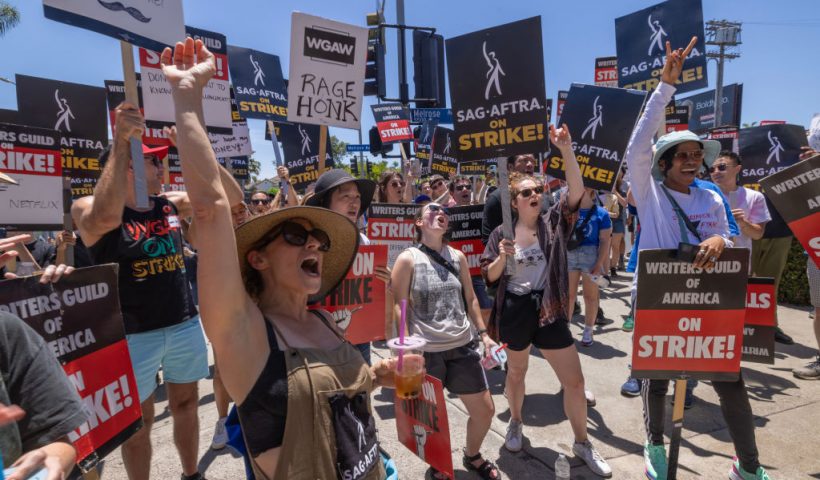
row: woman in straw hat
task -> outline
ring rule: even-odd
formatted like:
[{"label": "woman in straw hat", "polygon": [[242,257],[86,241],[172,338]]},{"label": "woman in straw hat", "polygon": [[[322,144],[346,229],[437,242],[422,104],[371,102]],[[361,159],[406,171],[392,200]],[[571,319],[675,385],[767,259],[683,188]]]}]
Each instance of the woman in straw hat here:
[{"label": "woman in straw hat", "polygon": [[382,361],[369,368],[354,347],[347,343],[326,314],[306,311],[307,302],[322,298],[343,279],[354,258],[359,239],[354,225],[343,216],[329,210],[311,207],[290,207],[252,219],[232,231],[230,210],[218,178],[217,163],[204,128],[202,104],[203,88],[215,72],[214,56],[200,42],[189,39],[162,53],[163,70],[172,86],[178,132],[178,146],[194,215],[200,259],[199,268],[200,307],[204,326],[218,359],[225,386],[237,404],[246,442],[257,478],[328,478],[352,476],[369,479],[384,478],[385,474],[378,451],[369,393],[377,384],[392,385],[395,368],[391,362]]}]

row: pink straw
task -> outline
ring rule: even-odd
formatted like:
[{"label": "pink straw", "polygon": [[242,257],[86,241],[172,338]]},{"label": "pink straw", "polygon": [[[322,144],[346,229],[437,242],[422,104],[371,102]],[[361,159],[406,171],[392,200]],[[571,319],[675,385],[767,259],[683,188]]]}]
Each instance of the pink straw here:
[{"label": "pink straw", "polygon": [[[406,314],[407,300],[403,298],[400,303],[401,315],[400,319],[399,340],[399,344],[403,347],[405,343],[406,319]],[[399,348],[399,357],[398,359],[397,370],[402,371],[404,349]]]}]

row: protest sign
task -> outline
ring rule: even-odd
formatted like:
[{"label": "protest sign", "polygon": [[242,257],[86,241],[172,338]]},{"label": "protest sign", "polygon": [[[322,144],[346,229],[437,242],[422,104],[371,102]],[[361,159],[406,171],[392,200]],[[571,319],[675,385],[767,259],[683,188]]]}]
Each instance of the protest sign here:
[{"label": "protest sign", "polygon": [[450,246],[463,252],[467,260],[469,267],[471,276],[481,276],[479,261],[480,257],[484,250],[484,246],[481,240],[481,228],[484,205],[457,206],[448,208],[450,229],[448,233],[449,241]]},{"label": "protest sign", "polygon": [[802,147],[808,145],[804,127],[796,125],[784,124],[777,124],[740,129],[738,143],[739,154],[742,159],[742,168],[739,183],[748,188],[760,190],[759,181],[797,163]]},{"label": "protest sign", "polygon": [[396,259],[401,252],[415,243],[415,232],[414,217],[420,206],[412,204],[397,204],[373,203],[368,210],[367,236],[373,245],[388,245],[388,267],[392,268]]},{"label": "protest sign", "polygon": [[288,97],[288,121],[356,129],[360,128],[367,49],[368,33],[367,29],[294,11],[292,15]]},{"label": "protest sign", "polygon": [[697,43],[684,62],[680,80],[676,83],[677,91],[681,93],[707,87],[707,77],[702,4],[700,0],[669,0],[615,19],[616,43],[619,87],[648,91],[653,90],[660,82],[666,51],[665,43],[669,41],[673,49],[686,47],[693,36],[697,36]]},{"label": "protest sign", "polygon": [[632,353],[632,374],[634,378],[673,379],[685,377],[703,380],[735,381],[739,374],[745,314],[749,253],[747,249],[725,249],[711,272],[674,259],[675,250],[642,250],[639,257],[634,338]]},{"label": "protest sign", "polygon": [[97,158],[108,143],[108,133],[106,117],[106,92],[103,88],[17,74],[16,79],[17,99],[19,108],[18,121],[25,125],[56,130],[61,134],[60,141],[63,176],[71,178],[71,187],[72,199],[93,194],[93,189],[101,172]]},{"label": "protest sign", "polygon": [[171,191],[184,191],[185,189],[184,180],[182,176],[182,172],[181,163],[178,151],[176,147],[169,147],[167,158],[168,160],[168,180],[167,188]]},{"label": "protest sign", "polygon": [[786,222],[791,230],[808,253],[811,260],[820,268],[820,194],[820,155],[816,155],[759,181],[765,194]]},{"label": "protest sign", "polygon": [[374,104],[371,107],[382,144],[389,144],[413,140],[413,134],[410,128],[410,117],[408,108],[399,103]]},{"label": "protest sign", "polygon": [[[285,160],[285,165],[288,169],[292,185],[298,192],[304,192],[307,186],[316,181],[323,171],[319,173],[320,137],[320,126],[307,124],[296,123],[292,124],[282,123],[279,127],[278,139],[282,144]],[[330,140],[328,135],[325,140],[325,170],[333,168],[335,164],[332,155]]]},{"label": "protest sign", "polygon": [[774,364],[775,358],[775,339],[776,321],[775,317],[776,303],[776,296],[773,278],[755,277],[748,278],[745,318],[743,336],[742,361],[747,361],[757,363]]},{"label": "protest sign", "polygon": [[[105,88],[106,88],[109,117],[112,133],[115,131],[115,110],[118,105],[125,101],[125,87],[123,81],[109,80],[104,80]],[[147,145],[156,146],[166,146],[170,145],[170,141],[161,128],[156,128],[146,127],[142,138],[142,142]],[[139,107],[141,112],[143,111],[142,104],[142,91],[140,87],[141,81],[141,77],[137,73],[138,99]]]},{"label": "protest sign", "polygon": [[726,150],[732,151],[736,153],[738,152],[738,143],[739,131],[737,127],[717,127],[719,128],[710,129],[706,137],[710,139],[719,141],[721,145],[721,151]]},{"label": "protest sign", "polygon": [[[593,189],[610,191],[613,187],[630,137],[646,97],[646,92],[578,84],[572,84],[561,117],[561,123],[567,125],[572,135],[573,141],[572,146],[581,169],[584,185]],[[557,178],[565,179],[565,166],[559,150],[555,148],[548,157],[546,173]]]},{"label": "protest sign", "polygon": [[556,116],[556,120],[555,124],[559,126],[559,127],[563,124],[561,118],[563,111],[569,92],[570,91],[559,90],[557,95]]},{"label": "protest sign", "polygon": [[127,6],[117,0],[105,1],[43,0],[44,12],[46,18],[97,32],[154,51],[162,51],[166,46],[173,47],[175,43],[185,39],[182,0],[170,0],[139,2],[139,7],[133,5]]},{"label": "protest sign", "polygon": [[[710,90],[705,92],[677,99],[675,104],[689,107],[689,130],[698,133],[702,133],[714,127],[714,102],[716,94],[715,90]],[[720,126],[740,126],[743,84],[731,84],[723,87],[722,94],[722,108]]]},{"label": "protest sign", "polygon": [[485,175],[487,172],[487,163],[483,161],[470,161],[468,162],[462,162],[458,163],[458,175]]},{"label": "protest sign", "polygon": [[239,111],[244,118],[255,118],[281,121],[287,119],[287,90],[283,76],[279,57],[274,55],[251,49],[228,45],[228,52],[229,69]]},{"label": "protest sign", "polygon": [[19,317],[44,338],[47,347],[61,364],[72,385],[76,388],[89,414],[88,420],[67,436],[77,449],[77,464],[84,472],[94,467],[98,461],[117,448],[142,426],[141,408],[125,334],[118,296],[117,266],[109,264],[79,269],[55,283],[40,284],[38,276],[3,281],[0,290],[0,309]]},{"label": "protest sign", "polygon": [[423,461],[437,470],[454,478],[448,417],[442,382],[431,375],[425,375],[420,394],[416,399],[406,399],[394,396],[394,408],[396,416],[396,428],[399,441]]},{"label": "protest sign", "polygon": [[431,149],[430,174],[439,174],[448,179],[456,174],[459,151],[454,145],[455,133],[453,130],[443,127],[437,126],[434,131]]},{"label": "protest sign", "polygon": [[669,133],[677,131],[684,131],[689,129],[689,124],[690,110],[688,105],[673,105],[668,107],[667,105],[665,117],[665,129],[666,133]]},{"label": "protest sign", "polygon": [[[201,39],[208,49],[214,54],[216,62],[216,71],[203,90],[203,111],[205,124],[208,131],[213,133],[232,134],[226,40],[224,35],[217,33],[186,26],[186,34],[192,38]],[[170,85],[162,71],[160,53],[142,48],[138,50],[141,72],[141,88],[146,125],[155,129],[176,124],[174,105]]]},{"label": "protest sign", "polygon": [[19,124],[20,122],[19,118],[19,114],[16,110],[6,109],[0,109],[0,123],[4,123]]},{"label": "protest sign", "polygon": [[618,70],[617,57],[600,57],[595,59],[595,79],[594,84],[597,86],[618,88]]},{"label": "protest sign", "polygon": [[773,125],[776,124],[785,124],[788,122],[781,120],[762,120],[759,122],[759,126]]},{"label": "protest sign", "polygon": [[249,172],[249,156],[239,156],[237,157],[233,157],[229,159],[233,176],[237,181],[246,181],[250,179]]},{"label": "protest sign", "polygon": [[279,138],[281,134],[280,129],[280,124],[272,121],[266,121],[265,136],[265,141],[270,141],[273,139],[273,135],[274,131],[277,138]]},{"label": "protest sign", "polygon": [[419,133],[418,137],[415,141],[415,157],[420,162],[421,170],[421,175],[429,175],[430,171],[430,164],[432,149],[433,136],[437,123],[433,121],[429,121],[425,120],[419,127]]},{"label": "protest sign", "polygon": [[250,141],[250,134],[246,119],[241,120],[232,122],[232,129],[233,133],[228,135],[208,133],[209,139],[217,157],[221,158],[247,155],[248,156],[253,153],[252,147]]},{"label": "protest sign", "polygon": [[548,139],[543,55],[540,16],[478,31],[446,40],[447,67],[456,138],[454,157],[467,161],[546,151]]},{"label": "protest sign", "polygon": [[25,126],[6,124],[0,124],[0,170],[18,183],[18,185],[0,183],[0,207],[3,211],[2,224],[8,231],[23,230],[62,230],[64,209],[63,186],[60,146],[60,135],[57,131]]},{"label": "protest sign", "polygon": [[385,339],[385,300],[386,284],[376,276],[376,269],[387,267],[387,245],[360,245],[353,263],[347,275],[340,285],[320,302],[312,305],[312,309],[322,309],[328,311],[349,342],[353,344],[358,344]]}]

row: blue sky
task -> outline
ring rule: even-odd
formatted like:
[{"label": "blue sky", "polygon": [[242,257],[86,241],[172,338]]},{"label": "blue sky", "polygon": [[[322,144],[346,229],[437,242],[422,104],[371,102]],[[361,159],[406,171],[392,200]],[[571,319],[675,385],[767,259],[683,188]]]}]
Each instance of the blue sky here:
[{"label": "blue sky", "polygon": [[[773,2],[769,0],[703,0],[704,20],[725,19],[743,22],[741,58],[728,63],[725,72],[725,84],[744,82],[742,121],[779,120],[806,126],[814,113],[820,112],[820,62],[816,61],[820,26],[820,2],[812,0]],[[567,88],[572,82],[593,83],[594,58],[615,54],[614,18],[657,4],[655,0],[584,0],[567,2],[523,0],[407,0],[405,16],[408,25],[436,27],[445,38],[537,15],[542,17],[547,97],[555,98],[557,90]],[[101,86],[106,79],[120,79],[122,75],[118,42],[114,39],[44,19],[40,0],[9,0],[21,10],[22,22],[0,39],[0,77],[12,79],[17,73]],[[279,55],[286,78],[289,61],[290,13],[297,10],[353,24],[364,25],[366,14],[375,10],[375,0],[183,0],[186,24],[226,34],[229,44],[251,48]],[[273,176],[273,148],[264,139],[264,123],[259,120],[249,120],[256,158],[262,163],[262,177]],[[388,96],[397,96],[397,50],[396,33],[388,32]],[[0,83],[0,108],[16,108],[16,96],[13,84]],[[331,133],[349,143],[358,143],[357,131],[331,127]],[[385,12],[388,22],[396,22],[395,0],[387,0]],[[365,111],[362,132],[366,143],[368,130],[373,124],[372,115]],[[709,63],[710,88],[714,88],[716,77],[714,61]],[[367,97],[365,108],[375,101],[375,97]],[[409,74],[412,95],[412,67],[410,63]],[[413,53],[408,48],[408,63]]]}]

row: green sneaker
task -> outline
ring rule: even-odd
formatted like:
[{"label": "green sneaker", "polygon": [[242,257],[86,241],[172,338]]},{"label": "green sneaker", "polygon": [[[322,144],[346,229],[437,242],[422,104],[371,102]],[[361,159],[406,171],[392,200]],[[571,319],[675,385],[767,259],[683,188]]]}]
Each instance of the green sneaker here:
[{"label": "green sneaker", "polygon": [[737,458],[735,458],[731,469],[729,475],[730,480],[770,480],[770,478],[765,470],[762,466],[759,466],[755,473],[749,473],[742,468]]},{"label": "green sneaker", "polygon": [[644,449],[645,471],[647,478],[651,480],[667,480],[667,461],[665,447],[662,445],[653,445],[647,442]]},{"label": "green sneaker", "polygon": [[625,318],[623,323],[622,330],[626,332],[630,332],[633,331],[634,327],[634,320],[631,314]]}]

